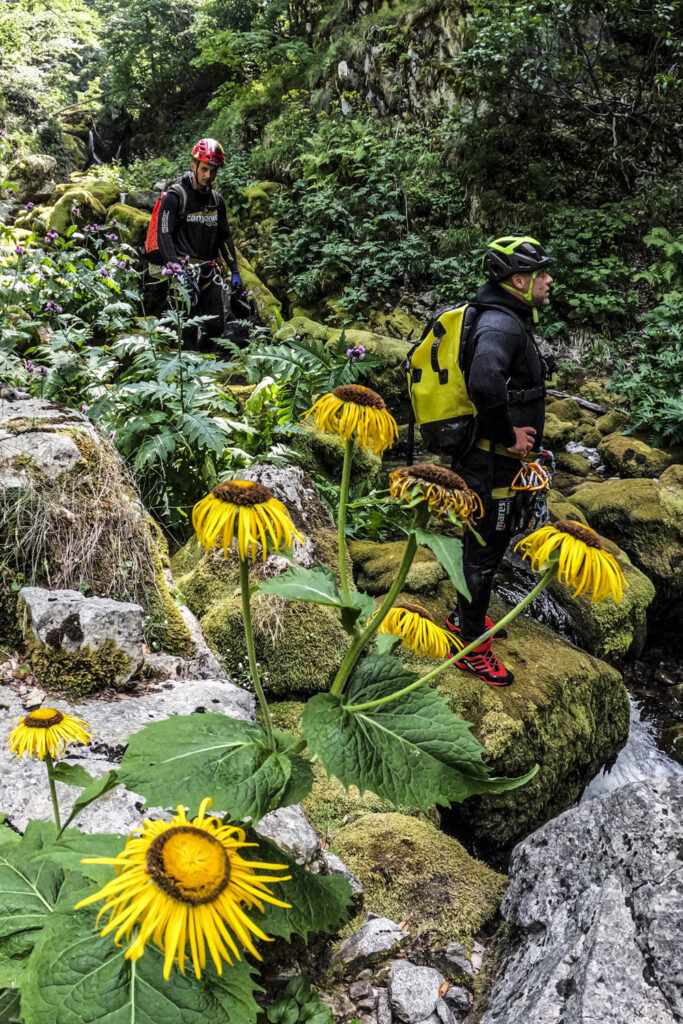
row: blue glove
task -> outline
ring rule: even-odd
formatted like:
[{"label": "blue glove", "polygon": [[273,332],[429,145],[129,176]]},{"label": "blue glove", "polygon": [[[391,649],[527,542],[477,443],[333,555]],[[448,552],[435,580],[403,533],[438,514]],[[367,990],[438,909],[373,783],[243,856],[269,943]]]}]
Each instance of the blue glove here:
[{"label": "blue glove", "polygon": [[231,287],[234,289],[242,286],[242,282],[241,277],[238,271],[233,271],[231,278]]}]

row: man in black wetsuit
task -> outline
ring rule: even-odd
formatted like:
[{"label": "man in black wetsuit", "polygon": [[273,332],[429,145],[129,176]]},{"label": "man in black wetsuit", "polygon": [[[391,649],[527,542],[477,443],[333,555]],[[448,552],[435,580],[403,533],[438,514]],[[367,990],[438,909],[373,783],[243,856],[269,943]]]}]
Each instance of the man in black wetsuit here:
[{"label": "man in black wetsuit", "polygon": [[[445,624],[467,645],[493,625],[487,614],[493,579],[513,534],[519,527],[519,497],[509,488],[524,459],[541,448],[545,413],[544,398],[547,367],[531,332],[540,310],[550,302],[551,275],[546,271],[551,259],[536,239],[514,235],[494,241],[483,258],[483,270],[488,282],[477,291],[477,305],[493,307],[480,313],[465,349],[471,360],[467,377],[469,395],[477,410],[477,434],[473,448],[452,467],[482,499],[485,511],[476,527],[486,546],[481,546],[467,533],[464,540],[464,573],[472,598],[471,603],[461,597]],[[513,682],[513,674],[503,666],[491,648],[492,639],[507,636],[505,629],[456,662],[458,667],[497,687]],[[457,657],[457,647],[453,644],[450,657]]]},{"label": "man in black wetsuit", "polygon": [[[222,337],[224,330],[223,286],[219,269],[215,262],[220,255],[231,270],[231,285],[233,290],[242,287],[234,244],[228,221],[225,200],[212,186],[219,168],[224,165],[224,149],[215,139],[203,138],[192,149],[190,171],[185,173],[179,183],[171,187],[162,200],[159,212],[158,243],[162,261],[166,268],[183,267],[193,299],[192,314],[212,316],[201,332],[199,347],[206,352],[211,348],[209,338]],[[184,337],[185,345],[191,345],[196,338],[196,328],[189,328]]]}]

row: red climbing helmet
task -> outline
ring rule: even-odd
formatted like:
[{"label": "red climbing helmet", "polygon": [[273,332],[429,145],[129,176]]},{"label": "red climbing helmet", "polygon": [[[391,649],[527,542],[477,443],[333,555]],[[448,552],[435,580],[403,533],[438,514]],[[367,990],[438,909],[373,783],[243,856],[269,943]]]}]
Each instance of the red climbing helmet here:
[{"label": "red climbing helmet", "polygon": [[194,160],[198,162],[206,163],[213,167],[219,168],[223,166],[225,157],[223,148],[218,141],[212,138],[203,138],[195,144],[192,150],[191,155]]}]

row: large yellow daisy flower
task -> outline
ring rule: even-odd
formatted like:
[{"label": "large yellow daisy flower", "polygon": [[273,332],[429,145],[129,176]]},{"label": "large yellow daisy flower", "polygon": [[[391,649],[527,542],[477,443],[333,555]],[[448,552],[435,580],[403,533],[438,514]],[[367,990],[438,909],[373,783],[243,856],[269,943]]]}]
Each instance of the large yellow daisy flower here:
[{"label": "large yellow daisy flower", "polygon": [[26,755],[43,761],[47,755],[55,759],[62,756],[68,744],[87,744],[91,737],[85,721],[52,708],[39,708],[26,715],[10,733],[8,740],[10,751],[22,757]]},{"label": "large yellow daisy flower", "polygon": [[387,410],[385,403],[381,396],[369,388],[355,384],[341,385],[317,400],[312,407],[304,415],[304,419],[313,414],[316,427],[320,432],[337,434],[342,439],[351,440],[355,437],[363,448],[381,455],[385,450],[393,445],[398,435],[398,428],[395,420]]},{"label": "large yellow daisy flower", "polygon": [[402,637],[402,644],[422,657],[444,659],[449,651],[449,639],[445,631],[437,625],[430,613],[421,606],[409,603],[397,603],[387,614],[379,627],[378,632]]},{"label": "large yellow daisy flower", "polygon": [[558,579],[575,588],[572,597],[592,591],[592,602],[601,602],[611,596],[617,603],[623,599],[623,586],[628,586],[621,568],[614,555],[605,550],[598,534],[588,526],[573,520],[559,520],[553,525],[545,525],[520,541],[514,548],[522,550],[524,558],[529,558],[534,571],[543,571],[548,565],[550,557],[556,551],[558,555]]},{"label": "large yellow daisy flower", "polygon": [[285,507],[267,487],[253,481],[233,480],[218,484],[194,506],[192,516],[193,526],[199,542],[208,550],[212,547],[222,547],[224,558],[236,542],[240,559],[246,561],[250,556],[252,561],[256,560],[259,542],[261,544],[263,562],[267,559],[269,538],[271,552],[291,545],[293,536],[303,545],[304,539],[294,526]]},{"label": "large yellow daisy flower", "polygon": [[460,519],[467,521],[476,521],[483,513],[482,503],[477,493],[470,490],[465,482],[460,476],[444,467],[428,464],[418,464],[390,472],[390,494],[397,499],[404,499],[409,502],[418,496],[428,502],[430,508],[438,515],[446,515],[452,510]]},{"label": "large yellow daisy flower", "polygon": [[251,921],[243,908],[257,907],[263,913],[263,902],[287,908],[291,905],[274,898],[267,885],[288,881],[292,876],[276,877],[258,874],[257,870],[274,871],[286,870],[286,866],[243,859],[238,852],[242,847],[259,845],[245,842],[245,832],[238,827],[222,825],[220,819],[204,814],[211,801],[208,797],[201,804],[198,816],[189,822],[181,805],[171,822],[147,820],[129,838],[123,851],[115,858],[86,858],[83,863],[114,865],[118,874],[97,893],[79,902],[75,909],[106,900],[97,917],[96,928],[103,913],[109,912],[109,919],[101,935],[115,931],[114,943],[131,940],[125,952],[125,957],[136,961],[143,955],[146,943],[150,940],[164,951],[164,978],[168,979],[174,961],[184,973],[188,941],[196,978],[200,978],[207,961],[207,948],[218,972],[222,974],[222,961],[233,964],[232,956],[242,959],[236,941],[258,959],[262,959],[254,945],[252,934],[263,941],[273,941]]}]

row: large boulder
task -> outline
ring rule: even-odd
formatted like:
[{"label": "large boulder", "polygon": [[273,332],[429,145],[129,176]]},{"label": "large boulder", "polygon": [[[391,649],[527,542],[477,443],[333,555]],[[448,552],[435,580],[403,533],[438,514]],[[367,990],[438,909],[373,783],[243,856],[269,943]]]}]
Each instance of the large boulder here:
[{"label": "large boulder", "polygon": [[[486,749],[486,759],[495,775],[518,776],[539,764],[540,770],[527,785],[503,794],[471,797],[444,814],[449,832],[476,841],[478,848],[498,856],[515,842],[576,801],[583,789],[601,767],[612,759],[627,739],[629,726],[629,700],[619,672],[604,662],[578,649],[544,626],[522,615],[511,624],[507,641],[495,641],[495,649],[502,661],[514,672],[514,684],[502,689],[489,686],[452,665],[434,681],[456,715],[473,724],[473,733]],[[451,583],[441,583],[436,594],[419,600],[442,623],[456,601]],[[433,668],[434,662],[408,655],[402,659],[421,674]],[[499,618],[503,608],[493,607],[494,618]]]},{"label": "large boulder", "polygon": [[608,470],[624,478],[659,478],[672,462],[672,456],[665,451],[651,447],[641,440],[617,433],[613,433],[604,437],[598,445],[598,451]]},{"label": "large boulder", "polygon": [[76,697],[103,689],[121,689],[141,667],[143,662],[143,610],[140,605],[100,597],[86,598],[81,592],[72,590],[51,590],[35,587],[23,587],[19,594],[20,608],[24,613],[23,632],[32,670],[38,683],[51,691],[56,689]]},{"label": "large boulder", "polygon": [[683,910],[683,877],[680,854],[683,838],[680,809],[683,798],[683,777],[631,784],[609,795],[572,808],[521,843],[513,853],[508,886],[502,907],[504,916],[519,935],[519,943],[504,964],[481,1024],[620,1024],[646,1020],[652,1024],[675,1024],[683,1019],[683,931],[680,926]]},{"label": "large boulder", "polygon": [[54,189],[53,177],[56,169],[56,161],[54,157],[44,154],[28,154],[10,165],[7,175],[8,180],[18,186],[16,197],[20,202],[38,201],[49,196]]},{"label": "large boulder", "polygon": [[664,471],[658,481],[642,478],[623,480],[609,480],[600,484],[584,483],[573,492],[572,501],[582,510],[591,526],[614,541],[627,553],[634,564],[654,583],[657,593],[654,609],[658,615],[658,625],[664,624],[660,612],[668,619],[678,607],[678,620],[680,625],[680,607],[683,595],[683,465],[673,465]]},{"label": "large boulder", "polygon": [[[322,433],[315,428],[314,423],[310,420],[302,423],[300,431],[291,436],[289,444],[297,454],[297,460],[306,473],[319,475],[340,483],[342,476],[345,444],[337,435]],[[356,443],[352,455],[351,484],[363,483],[372,484],[378,480],[382,467],[381,458]]]},{"label": "large boulder", "polygon": [[99,201],[106,209],[118,201],[120,193],[119,186],[109,180],[85,179],[81,181],[63,183],[56,186],[54,195],[57,199],[67,194],[85,190]]},{"label": "large boulder", "polygon": [[47,217],[47,226],[59,232],[60,235],[65,235],[68,228],[75,224],[79,226],[96,223],[103,224],[107,218],[107,212],[105,206],[89,192],[83,189],[78,189],[64,194],[50,210]]},{"label": "large boulder", "polygon": [[90,597],[104,597],[143,606],[145,640],[152,649],[192,657],[196,648],[185,621],[169,590],[164,571],[169,558],[162,535],[141,505],[119,454],[82,413],[48,401],[15,396],[0,402],[0,556],[4,569],[0,583],[0,644],[10,647],[21,643],[22,638],[17,610],[17,593],[27,583],[53,590],[78,590]]},{"label": "large boulder", "polygon": [[427,946],[431,951],[444,953],[450,943],[457,942],[471,949],[473,939],[496,915],[505,885],[505,877],[472,858],[458,841],[446,835],[428,821],[395,813],[363,814],[339,830],[335,835],[332,849],[363,884],[365,910],[396,921],[404,921],[411,936],[411,946]]},{"label": "large boulder", "polygon": [[545,418],[545,423],[543,437],[543,443],[553,451],[558,451],[564,448],[565,445],[574,438],[577,424],[570,420],[561,420],[552,413],[548,413]]},{"label": "large boulder", "polygon": [[[281,699],[314,693],[329,688],[348,646],[348,638],[334,609],[258,595],[251,602],[257,658],[261,665],[263,685],[267,692]],[[239,565],[236,557],[223,558],[219,550],[205,551],[192,539],[172,560],[178,586],[190,608],[199,618],[206,637],[222,657],[229,675],[247,680],[249,675],[239,587]],[[294,543],[293,556],[296,563],[310,568],[322,563],[338,573],[337,537],[331,517],[321,502],[309,478],[297,467],[254,466],[238,475],[243,479],[257,480],[272,490],[275,496],[285,504],[295,525],[305,537],[305,546]],[[253,583],[282,573],[288,566],[286,559],[271,555],[265,563],[260,562],[250,568],[250,579]]]},{"label": "large boulder", "polygon": [[144,245],[151,216],[146,210],[138,209],[133,206],[117,202],[108,209],[107,216],[109,221],[116,220],[118,225],[122,227],[124,240],[131,245],[138,247]]},{"label": "large boulder", "polygon": [[[403,542],[387,542],[383,543],[361,540],[349,542],[349,551],[353,561],[355,578],[360,589],[374,596],[386,594],[395,580],[405,547]],[[446,578],[447,573],[429,549],[422,547],[418,547],[404,584],[405,590],[412,594],[433,594],[440,582]]]}]

